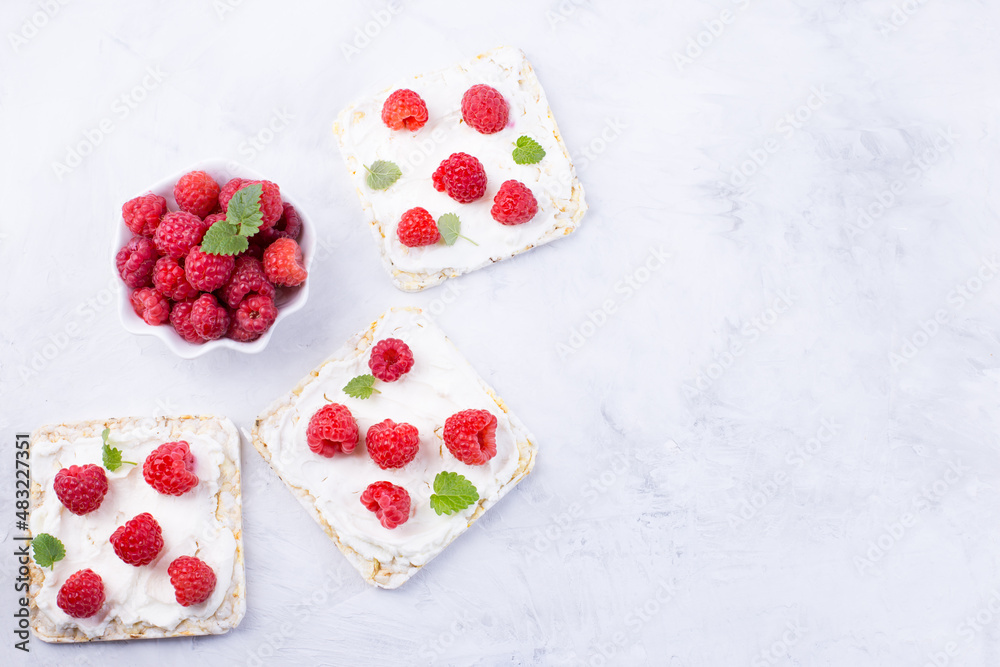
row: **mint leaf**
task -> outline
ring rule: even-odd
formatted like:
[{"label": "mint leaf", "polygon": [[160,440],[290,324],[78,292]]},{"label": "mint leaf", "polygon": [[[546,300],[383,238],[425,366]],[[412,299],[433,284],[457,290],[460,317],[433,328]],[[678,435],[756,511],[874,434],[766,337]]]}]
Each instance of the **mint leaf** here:
[{"label": "mint leaf", "polygon": [[103,446],[102,451],[103,466],[108,470],[113,472],[120,468],[123,463],[127,463],[133,465],[137,465],[136,463],[128,461],[122,461],[122,453],[120,449],[111,447],[109,439],[110,429],[106,427],[102,433]]},{"label": "mint leaf", "polygon": [[546,155],[545,151],[537,141],[527,136],[522,136],[517,139],[512,155],[515,163],[520,165],[538,163]]},{"label": "mint leaf", "polygon": [[256,183],[241,188],[235,192],[228,204],[227,210],[226,223],[238,229],[239,235],[248,238],[256,234],[262,224],[263,218],[260,201],[262,196],[262,184]]},{"label": "mint leaf", "polygon": [[260,202],[262,194],[262,184],[256,183],[241,188],[234,193],[228,204],[226,219],[215,222],[207,231],[201,243],[201,250],[206,253],[218,255],[235,255],[247,249],[249,245],[248,238],[253,236],[258,232],[263,220]]},{"label": "mint leaf", "polygon": [[399,167],[394,162],[379,160],[375,160],[370,167],[364,166],[368,173],[366,181],[369,187],[374,190],[383,190],[388,188],[400,178],[402,173]]},{"label": "mint leaf", "polygon": [[343,390],[348,396],[360,399],[366,399],[370,398],[373,392],[382,393],[374,387],[375,377],[370,374],[364,374],[356,377],[350,380]]},{"label": "mint leaf", "polygon": [[440,233],[445,244],[450,246],[454,244],[458,238],[462,238],[478,246],[478,243],[460,234],[461,224],[459,216],[453,213],[445,213],[438,219],[437,224]]},{"label": "mint leaf", "polygon": [[32,543],[34,560],[38,566],[51,568],[54,564],[65,557],[65,549],[61,541],[47,533],[41,533],[33,538]]},{"label": "mint leaf", "polygon": [[201,243],[201,250],[206,253],[218,255],[235,255],[247,249],[249,245],[247,238],[239,234],[238,228],[221,219],[213,224],[206,233]]},{"label": "mint leaf", "polygon": [[430,496],[430,506],[438,515],[445,514],[452,514],[467,507],[479,499],[479,495],[474,485],[462,475],[452,472],[441,472],[436,476],[433,487],[435,493]]}]

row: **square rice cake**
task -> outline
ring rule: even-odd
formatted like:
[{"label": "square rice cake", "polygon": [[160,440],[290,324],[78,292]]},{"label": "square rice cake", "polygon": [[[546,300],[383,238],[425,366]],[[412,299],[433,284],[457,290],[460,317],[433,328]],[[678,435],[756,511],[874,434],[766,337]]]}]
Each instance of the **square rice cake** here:
[{"label": "square rice cake", "polygon": [[[403,80],[377,94],[351,104],[340,113],[334,126],[342,153],[385,266],[397,288],[407,291],[417,291],[565,236],[576,230],[587,208],[582,187],[537,76],[521,49],[501,47],[447,69]],[[470,203],[459,203],[433,187],[432,175],[442,161],[457,152],[471,154],[483,164],[487,177],[486,195]],[[425,208],[436,220],[448,212],[459,215],[462,234],[479,245],[460,238],[452,245],[438,244],[413,248],[402,245],[395,230],[404,212],[415,207]],[[500,92],[509,104],[508,126],[493,134],[481,134],[463,122],[460,102],[465,91],[475,84],[488,84]],[[500,184],[513,178],[530,188],[538,203],[538,213],[526,223],[508,226],[496,222],[490,213]],[[429,119],[418,131],[388,129],[380,117],[383,105],[391,92],[405,87],[418,93],[426,103]],[[374,190],[366,183],[367,167],[377,160],[392,161],[402,170],[401,178],[385,190]],[[546,155],[536,164],[515,164],[511,154],[520,136],[529,136],[542,146]]]},{"label": "square rice cake", "polygon": [[[30,613],[32,630],[46,642],[84,642],[222,634],[237,626],[245,614],[245,575],[241,511],[240,441],[237,429],[229,419],[207,416],[108,419],[40,427],[31,435],[30,456],[32,475],[30,529],[33,538],[45,532],[62,541],[66,556],[49,567],[39,567],[32,558],[30,565]],[[103,429],[110,429],[109,444],[121,451],[124,462],[116,471],[106,471],[109,489],[98,509],[81,516],[71,513],[57,497],[53,485],[57,472],[72,465],[102,464]],[[198,484],[180,496],[162,495],[143,480],[143,461],[158,445],[185,440],[193,455]],[[164,545],[156,558],[146,566],[125,564],[115,553],[109,539],[116,528],[141,513],[150,512],[161,527]],[[167,570],[171,562],[181,555],[197,557],[210,566],[216,575],[216,587],[207,601],[187,607],[178,604]],[[56,605],[58,592],[69,576],[83,569],[92,569],[103,581],[106,602],[94,616],[80,619],[71,617]]]},{"label": "square rice cake", "polygon": [[[258,417],[252,434],[255,447],[363,577],[370,583],[381,588],[397,588],[441,552],[532,470],[537,449],[530,434],[436,325],[432,324],[417,307],[390,309],[304,378],[290,393],[278,399]],[[442,441],[443,425],[449,416],[465,409],[485,409],[497,417],[496,455],[483,465],[468,465],[453,457]],[[331,402],[347,406],[358,424],[360,442],[350,455],[338,452],[328,459],[309,450],[306,431],[313,414]],[[372,346],[385,338],[397,338],[409,345],[415,360],[411,370],[394,382],[375,381],[377,392],[367,399],[349,397],[343,389],[351,379],[371,372],[368,363]],[[415,458],[399,469],[380,469],[366,451],[365,435],[369,427],[388,418],[417,427],[420,445]],[[366,487],[379,480],[404,487],[412,500],[407,521],[389,530],[359,500]],[[429,502],[436,474],[446,471],[459,473],[474,484],[480,499],[454,514],[436,514]]]}]

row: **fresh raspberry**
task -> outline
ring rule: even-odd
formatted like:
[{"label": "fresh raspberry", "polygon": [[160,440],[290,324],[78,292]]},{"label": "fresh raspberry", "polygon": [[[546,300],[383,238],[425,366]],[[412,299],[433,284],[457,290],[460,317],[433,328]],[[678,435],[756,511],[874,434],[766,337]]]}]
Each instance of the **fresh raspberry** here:
[{"label": "fresh raspberry", "polygon": [[100,576],[88,568],[76,572],[68,577],[64,584],[60,587],[56,600],[58,607],[68,615],[74,618],[87,618],[96,614],[101,608],[105,601],[105,594],[103,582]]},{"label": "fresh raspberry", "polygon": [[212,568],[200,559],[190,556],[180,556],[169,565],[167,572],[174,588],[176,601],[181,605],[186,607],[202,603],[210,597],[216,586],[216,576]]},{"label": "fresh raspberry", "polygon": [[207,227],[202,219],[190,213],[178,211],[165,214],[156,230],[153,238],[157,248],[162,254],[178,260],[185,256],[191,248],[199,244],[204,236]]},{"label": "fresh raspberry", "polygon": [[421,207],[416,207],[404,212],[397,228],[397,236],[402,244],[408,247],[417,247],[435,244],[440,240],[441,236],[435,220],[427,210]]},{"label": "fresh raspberry", "polygon": [[219,196],[219,204],[223,211],[228,211],[229,201],[236,192],[244,187],[254,184],[261,184],[262,192],[259,201],[263,219],[260,230],[270,229],[280,218],[283,212],[283,203],[281,198],[280,189],[275,183],[265,180],[255,180],[231,179],[221,190]]},{"label": "fresh raspberry", "polygon": [[143,464],[143,477],[148,484],[161,494],[165,495],[180,496],[197,486],[199,481],[197,476],[194,472],[195,460],[186,441],[178,441],[165,443],[156,448],[148,455]]},{"label": "fresh raspberry", "polygon": [[278,314],[278,310],[271,297],[262,295],[250,295],[241,302],[232,317],[233,322],[241,329],[250,334],[263,334],[272,326]]},{"label": "fresh raspberry", "polygon": [[312,452],[328,458],[339,452],[346,454],[353,452],[359,441],[358,427],[355,419],[347,407],[336,403],[331,403],[322,407],[311,417],[307,429],[307,440],[309,448]]},{"label": "fresh raspberry", "polygon": [[186,341],[190,343],[199,344],[204,343],[205,339],[200,336],[195,330],[191,317],[194,300],[175,303],[172,307],[169,318],[170,323],[178,334]]},{"label": "fresh raspberry", "polygon": [[410,497],[405,488],[393,484],[387,481],[379,481],[369,485],[360,497],[361,503],[370,511],[375,512],[376,516],[383,526],[388,529],[393,529],[408,520],[411,503]]},{"label": "fresh raspberry", "polygon": [[503,183],[494,198],[494,204],[491,210],[492,217],[498,222],[505,225],[516,225],[524,223],[532,219],[538,211],[537,201],[530,189],[516,180],[508,180]]},{"label": "fresh raspberry", "polygon": [[152,241],[143,236],[135,236],[116,254],[116,265],[120,276],[126,285],[134,289],[150,285],[156,261],[158,257],[157,250]]},{"label": "fresh raspberry", "polygon": [[153,561],[159,554],[164,544],[161,527],[150,513],[143,513],[136,516],[115,530],[111,536],[110,541],[116,554],[123,562],[137,567],[147,565]]},{"label": "fresh raspberry", "polygon": [[164,197],[150,193],[130,200],[122,206],[122,214],[125,224],[134,234],[149,237],[153,236],[162,216],[167,212],[167,204]]},{"label": "fresh raspberry", "polygon": [[216,212],[204,217],[204,223],[206,230],[210,227],[217,222],[221,220],[225,220],[227,216],[226,212]]},{"label": "fresh raspberry", "polygon": [[387,382],[392,382],[397,380],[412,368],[414,361],[413,355],[407,344],[400,339],[388,338],[380,341],[373,347],[368,363],[373,375],[380,380]]},{"label": "fresh raspberry", "polygon": [[235,257],[231,255],[220,255],[203,252],[200,245],[190,249],[186,257],[184,266],[185,274],[190,285],[200,291],[211,292],[222,287],[229,279],[235,267]]},{"label": "fresh raspberry", "polygon": [[214,179],[203,171],[192,171],[181,177],[174,188],[173,194],[179,208],[183,211],[191,213],[199,217],[204,218],[216,208],[220,191],[220,187]]},{"label": "fresh raspberry", "polygon": [[371,458],[381,469],[399,468],[411,462],[415,458],[419,448],[419,434],[417,428],[407,423],[397,423],[389,418],[368,428],[366,436],[366,447]]},{"label": "fresh raspberry", "polygon": [[57,497],[64,506],[72,513],[81,516],[97,510],[100,506],[108,490],[108,483],[106,473],[102,467],[92,464],[86,464],[82,466],[72,465],[57,472],[54,481],[54,489]]},{"label": "fresh raspberry", "polygon": [[405,129],[415,131],[423,127],[428,119],[428,112],[424,100],[414,91],[407,89],[399,89],[390,94],[383,105],[381,116],[383,123],[392,130],[400,130]]},{"label": "fresh raspberry", "polygon": [[500,131],[507,125],[509,113],[509,105],[499,91],[485,84],[479,84],[471,87],[464,93],[461,103],[462,117],[467,124],[481,134],[492,134]]},{"label": "fresh raspberry", "polygon": [[288,238],[283,238],[277,240],[268,246],[264,253],[263,264],[266,276],[274,285],[293,286],[301,284],[307,277],[307,272],[304,266],[301,248],[295,240]]},{"label": "fresh raspberry", "polygon": [[445,192],[453,199],[461,203],[467,203],[477,200],[485,194],[487,181],[486,172],[481,162],[476,158],[465,153],[454,153],[443,161],[432,175],[433,187],[440,192]]},{"label": "fresh raspberry", "polygon": [[152,326],[158,326],[168,321],[170,312],[170,303],[163,295],[154,288],[144,287],[133,291],[130,296],[130,302],[136,314],[146,323]]},{"label": "fresh raspberry", "polygon": [[231,276],[219,293],[223,301],[231,308],[237,308],[242,300],[249,294],[254,293],[273,298],[275,291],[274,287],[268,280],[261,262],[249,256],[238,256],[235,261],[235,267]]},{"label": "fresh raspberry", "polygon": [[219,305],[214,295],[205,293],[193,302],[190,317],[191,324],[196,334],[204,340],[213,340],[221,337],[227,333],[231,317],[225,307]]},{"label": "fresh raspberry", "polygon": [[446,419],[443,432],[444,443],[450,452],[459,460],[469,465],[483,465],[496,455],[496,438],[497,418],[487,410],[469,409],[454,414]]},{"label": "fresh raspberry", "polygon": [[241,342],[251,342],[261,337],[262,333],[248,331],[239,325],[235,317],[231,317],[229,327],[225,335],[229,338]]},{"label": "fresh raspberry", "polygon": [[184,268],[175,260],[169,257],[162,257],[156,261],[152,278],[153,284],[162,295],[174,301],[183,301],[198,296],[198,290],[191,286],[186,277]]},{"label": "fresh raspberry", "polygon": [[298,213],[290,203],[283,203],[283,212],[281,217],[274,226],[269,229],[263,229],[251,238],[251,242],[265,248],[271,243],[279,238],[290,238],[296,240],[300,237],[302,229],[302,224],[301,219]]}]

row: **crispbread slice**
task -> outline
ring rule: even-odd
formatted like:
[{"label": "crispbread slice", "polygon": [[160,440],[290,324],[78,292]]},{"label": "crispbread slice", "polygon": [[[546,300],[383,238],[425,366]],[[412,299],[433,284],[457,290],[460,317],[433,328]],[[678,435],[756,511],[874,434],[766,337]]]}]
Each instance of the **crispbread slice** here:
[{"label": "crispbread slice", "polygon": [[[336,544],[341,551],[368,582],[378,587],[390,589],[400,586],[469,527],[532,470],[538,449],[527,429],[509,410],[505,404],[462,357],[449,339],[416,308],[392,308],[359,333],[299,382],[291,392],[277,400],[257,418],[253,432],[253,444],[310,514]],[[418,562],[399,556],[383,559],[365,555],[349,545],[336,516],[325,508],[315,495],[321,491],[293,483],[294,470],[282,464],[274,450],[289,446],[288,428],[304,433],[311,414],[298,414],[298,405],[304,392],[320,389],[322,393],[339,396],[336,402],[348,402],[343,393],[337,394],[343,385],[341,378],[327,377],[327,371],[346,361],[366,359],[372,345],[391,333],[406,339],[406,329],[389,331],[385,325],[389,318],[397,319],[401,316],[410,317],[413,324],[440,338],[463,364],[455,371],[474,375],[476,385],[490,398],[493,413],[503,416],[516,448],[516,463],[511,452],[510,475],[498,480],[499,486],[495,493],[480,498],[463,526],[428,556],[420,558]],[[430,449],[429,457],[438,457],[449,470],[470,474],[452,459],[440,440],[440,428],[433,435],[421,433],[421,449]],[[387,471],[379,471],[369,459],[363,444],[365,430],[359,417],[362,444],[349,456],[362,457],[370,463],[373,471],[370,482],[386,477]],[[339,458],[325,459],[316,456],[315,465],[336,466]],[[419,495],[409,488],[413,503],[427,503],[427,494]],[[442,425],[449,414],[434,415],[437,422]],[[359,486],[354,496],[364,489]],[[420,350],[413,349],[415,357]],[[382,383],[382,392],[388,388]],[[427,442],[433,437],[433,446]],[[425,359],[418,363],[431,363]]]},{"label": "crispbread slice", "polygon": [[[385,267],[397,288],[408,292],[421,290],[462,274],[495,263],[570,234],[577,229],[587,209],[584,192],[540,82],[522,50],[512,47],[500,47],[447,69],[411,78],[342,109],[333,128]],[[449,130],[462,125],[460,107],[464,86],[482,82],[498,88],[511,105],[510,125],[492,138],[508,152],[504,160],[485,164],[488,178],[486,196],[475,202],[460,205],[431,189],[431,175],[441,160],[454,152],[467,152],[483,159],[467,142],[475,134],[451,137],[431,127],[436,119],[447,118]],[[533,229],[520,246],[486,244],[474,225],[502,227],[489,216],[493,198],[502,182],[511,179],[521,181],[532,190],[540,206],[539,218],[524,224],[525,230]],[[417,206],[426,207],[436,219],[443,213],[456,212],[462,219],[463,233],[481,244],[479,248],[459,245],[457,252],[474,253],[467,257],[456,257],[456,246],[409,249],[396,240],[396,226],[402,211]],[[425,86],[432,86],[443,76],[462,80],[440,105],[428,99],[430,122],[418,132],[401,131],[390,134],[380,120],[381,105],[391,91],[408,87],[427,97]],[[366,185],[366,166],[377,160],[395,161],[405,168],[403,178],[385,191],[374,191]],[[548,154],[536,165],[516,165],[509,154],[518,136],[531,135],[544,146]],[[430,263],[431,267],[413,268],[410,259],[436,252],[439,259]],[[398,192],[409,181],[421,184],[420,196],[411,200]],[[352,137],[356,131],[367,140],[375,131],[384,132],[384,140],[363,145]],[[507,227],[506,235],[521,233]]]},{"label": "crispbread slice", "polygon": [[[202,619],[187,617],[172,629],[145,622],[126,624],[109,607],[108,612],[112,617],[103,633],[91,637],[79,627],[59,625],[38,603],[38,597],[47,581],[61,566],[58,561],[53,569],[39,567],[32,558],[30,565],[30,605],[31,625],[37,637],[47,642],[77,642],[157,638],[225,633],[239,624],[246,612],[246,592],[241,510],[240,439],[237,429],[229,419],[211,416],[180,416],[147,418],[116,418],[39,427],[31,436],[32,470],[31,504],[33,513],[49,498],[56,498],[52,486],[55,470],[45,470],[35,465],[38,449],[49,443],[61,448],[72,448],[85,439],[92,447],[94,437],[99,441],[104,427],[110,428],[114,445],[127,453],[130,433],[143,433],[143,438],[155,437],[165,442],[188,439],[197,462],[199,451],[191,436],[212,439],[220,444],[223,457],[220,463],[219,490],[209,498],[214,500],[214,514],[220,530],[231,532],[236,544],[230,584],[214,614]],[[142,459],[137,466],[124,465],[130,475],[142,476]],[[67,550],[73,549],[73,544],[65,544]],[[63,572],[62,579],[73,572]]]}]

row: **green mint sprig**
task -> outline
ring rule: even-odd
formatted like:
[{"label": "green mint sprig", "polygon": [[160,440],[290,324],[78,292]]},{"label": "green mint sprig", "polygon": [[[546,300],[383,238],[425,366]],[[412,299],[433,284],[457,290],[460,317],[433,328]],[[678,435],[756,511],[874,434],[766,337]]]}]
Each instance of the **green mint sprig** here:
[{"label": "green mint sprig", "polygon": [[204,253],[219,255],[234,255],[246,250],[249,245],[248,239],[258,232],[263,220],[261,209],[262,184],[257,183],[241,187],[231,198],[228,205],[226,219],[217,221],[208,229],[201,243],[201,249]]}]

